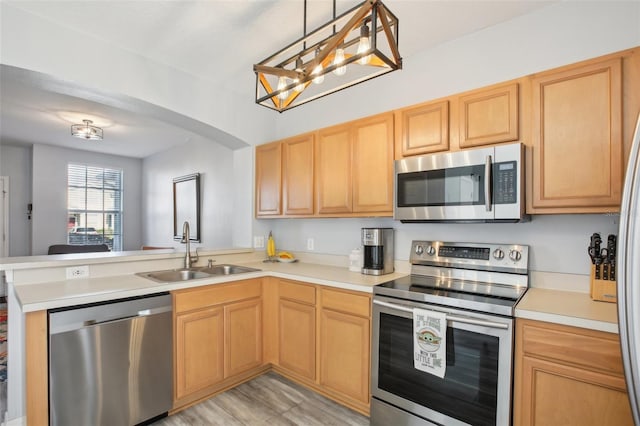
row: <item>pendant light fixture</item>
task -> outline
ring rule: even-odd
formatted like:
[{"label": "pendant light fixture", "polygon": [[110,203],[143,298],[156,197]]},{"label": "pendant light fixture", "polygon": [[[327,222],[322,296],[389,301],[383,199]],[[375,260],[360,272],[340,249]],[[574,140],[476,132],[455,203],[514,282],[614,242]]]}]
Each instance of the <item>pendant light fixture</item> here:
[{"label": "pendant light fixture", "polygon": [[306,0],[304,0],[304,28],[303,37],[253,66],[256,77],[256,103],[281,112],[376,77],[402,68],[402,61],[398,49],[398,19],[383,4],[381,0],[367,0],[337,17],[335,13],[335,0],[333,4],[334,19],[308,34],[306,30],[307,8]]},{"label": "pendant light fixture", "polygon": [[103,132],[102,128],[92,125],[93,121],[91,120],[85,119],[81,121],[85,124],[75,124],[71,126],[71,135],[76,137],[81,138],[88,140],[103,140]]}]

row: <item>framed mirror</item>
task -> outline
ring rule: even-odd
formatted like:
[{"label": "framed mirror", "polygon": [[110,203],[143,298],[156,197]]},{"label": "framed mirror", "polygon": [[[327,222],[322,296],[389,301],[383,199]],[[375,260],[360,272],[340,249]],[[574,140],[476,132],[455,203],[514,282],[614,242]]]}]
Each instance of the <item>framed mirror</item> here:
[{"label": "framed mirror", "polygon": [[185,221],[189,222],[190,233],[189,238],[191,242],[200,242],[200,174],[197,173],[173,179],[173,202],[174,224],[174,240],[181,241],[182,237],[183,225]]}]

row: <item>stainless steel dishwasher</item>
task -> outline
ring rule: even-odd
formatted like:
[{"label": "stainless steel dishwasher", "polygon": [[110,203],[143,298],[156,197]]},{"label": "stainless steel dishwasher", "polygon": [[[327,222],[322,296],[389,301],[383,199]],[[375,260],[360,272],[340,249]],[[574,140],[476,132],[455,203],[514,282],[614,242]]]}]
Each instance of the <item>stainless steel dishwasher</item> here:
[{"label": "stainless steel dishwasher", "polygon": [[169,293],[120,300],[112,302],[49,310],[49,408],[51,425],[131,426],[164,415],[172,406],[172,301]]}]

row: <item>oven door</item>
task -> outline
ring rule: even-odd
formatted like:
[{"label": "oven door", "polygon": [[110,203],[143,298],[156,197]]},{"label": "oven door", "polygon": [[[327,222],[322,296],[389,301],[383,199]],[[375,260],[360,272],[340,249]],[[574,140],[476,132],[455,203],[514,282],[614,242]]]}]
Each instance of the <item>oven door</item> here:
[{"label": "oven door", "polygon": [[[513,319],[375,295],[373,302],[372,384],[372,407],[379,400],[385,402],[372,409],[371,424],[376,425],[392,421],[393,416],[406,417],[407,412],[433,423],[448,425],[509,425],[511,421],[511,411]],[[414,368],[413,307],[447,313],[447,363],[445,377],[441,378]],[[389,407],[388,412],[383,413],[378,409],[385,406]],[[416,420],[415,424],[423,424]]]}]

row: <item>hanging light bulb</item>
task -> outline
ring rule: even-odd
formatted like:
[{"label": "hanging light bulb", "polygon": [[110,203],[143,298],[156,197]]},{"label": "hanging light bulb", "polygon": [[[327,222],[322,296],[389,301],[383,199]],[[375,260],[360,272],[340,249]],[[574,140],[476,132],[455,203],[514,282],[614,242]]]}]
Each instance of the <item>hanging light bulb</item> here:
[{"label": "hanging light bulb", "polygon": [[[358,54],[366,52],[370,49],[370,42],[369,37],[370,35],[369,28],[366,23],[361,26],[360,32],[360,38],[357,50]],[[369,63],[371,55],[367,55],[359,59],[358,61],[361,65],[365,65]]]},{"label": "hanging light bulb", "polygon": [[345,59],[344,53],[344,49],[340,45],[336,50],[333,64],[337,66],[338,66],[333,72],[336,75],[340,76],[345,74],[346,72],[346,65],[340,65],[343,64]]},{"label": "hanging light bulb", "polygon": [[[287,86],[287,82],[285,76],[281,76],[278,81],[277,90],[279,90],[283,89]],[[284,91],[283,91],[278,94],[278,98],[282,100],[286,100],[288,98],[289,92],[290,91],[286,90]]]},{"label": "hanging light bulb", "polygon": [[[298,83],[294,88],[295,91],[299,93],[303,91],[305,89],[305,85],[304,83],[300,83],[300,80],[301,79],[297,78],[293,80],[295,81],[293,82]],[[301,73],[303,69],[303,65],[302,60],[299,56],[296,60],[295,72],[296,71]]]},{"label": "hanging light bulb", "polygon": [[[313,83],[317,84],[321,84],[324,80],[324,75],[322,74],[323,68],[322,64],[318,62],[318,64],[313,70],[311,74],[316,76],[317,77],[313,78]],[[317,58],[320,52],[320,48],[318,48],[315,53]]]}]

